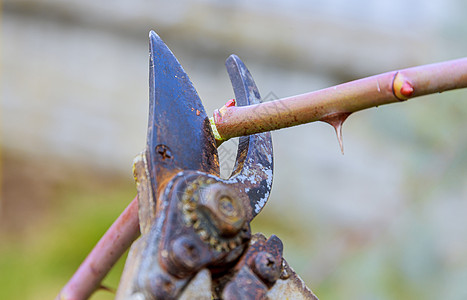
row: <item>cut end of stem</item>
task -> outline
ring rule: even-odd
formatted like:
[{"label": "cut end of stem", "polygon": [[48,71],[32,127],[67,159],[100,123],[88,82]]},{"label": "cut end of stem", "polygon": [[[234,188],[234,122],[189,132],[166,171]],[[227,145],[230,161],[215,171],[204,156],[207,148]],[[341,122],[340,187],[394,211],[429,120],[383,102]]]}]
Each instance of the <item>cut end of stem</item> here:
[{"label": "cut end of stem", "polygon": [[214,137],[216,141],[216,144],[218,144],[218,147],[222,142],[223,140],[218,131],[214,120],[214,117],[210,117],[212,118],[209,118],[210,123],[212,132],[213,132]]},{"label": "cut end of stem", "polygon": [[221,109],[216,109],[213,113],[213,117],[209,118],[212,131],[216,142],[216,146],[219,147],[224,141],[229,139],[224,139],[220,134],[218,130],[216,125],[216,121],[219,121],[226,112],[228,108],[236,106],[236,100],[234,99],[230,99],[230,100],[226,102],[227,103],[220,108]]}]

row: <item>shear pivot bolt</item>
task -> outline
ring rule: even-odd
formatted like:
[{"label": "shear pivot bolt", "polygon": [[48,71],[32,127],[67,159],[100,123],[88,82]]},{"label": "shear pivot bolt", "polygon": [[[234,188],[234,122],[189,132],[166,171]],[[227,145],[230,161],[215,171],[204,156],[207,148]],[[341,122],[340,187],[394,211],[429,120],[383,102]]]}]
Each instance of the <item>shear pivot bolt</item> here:
[{"label": "shear pivot bolt", "polygon": [[219,200],[219,209],[222,214],[229,217],[235,216],[236,212],[232,202],[233,201],[229,196],[223,195]]},{"label": "shear pivot bolt", "polygon": [[207,213],[210,220],[222,236],[232,236],[238,233],[242,228],[245,223],[246,215],[240,198],[238,198],[234,190],[222,183],[217,183],[208,186],[207,188],[202,191],[201,196],[200,203]]}]

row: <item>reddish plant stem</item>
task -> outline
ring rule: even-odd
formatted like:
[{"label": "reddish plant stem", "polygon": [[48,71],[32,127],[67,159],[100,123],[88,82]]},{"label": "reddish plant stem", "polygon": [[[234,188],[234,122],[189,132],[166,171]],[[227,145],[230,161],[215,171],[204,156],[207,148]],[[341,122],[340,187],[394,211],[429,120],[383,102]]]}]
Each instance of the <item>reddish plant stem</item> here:
[{"label": "reddish plant stem", "polygon": [[56,300],[83,300],[88,299],[95,290],[99,288],[101,282],[106,275],[115,263],[140,234],[138,216],[138,201],[136,196],[133,200],[102,237],[72,277],[64,287],[56,298]]},{"label": "reddish plant stem", "polygon": [[467,58],[410,68],[381,74],[342,84],[328,88],[308,93],[254,105],[241,107],[231,106],[215,111],[213,119],[221,140],[228,140],[229,138],[274,130],[297,125],[321,120],[327,116],[335,114],[351,113],[368,108],[405,100],[409,98],[455,89],[467,87]]}]

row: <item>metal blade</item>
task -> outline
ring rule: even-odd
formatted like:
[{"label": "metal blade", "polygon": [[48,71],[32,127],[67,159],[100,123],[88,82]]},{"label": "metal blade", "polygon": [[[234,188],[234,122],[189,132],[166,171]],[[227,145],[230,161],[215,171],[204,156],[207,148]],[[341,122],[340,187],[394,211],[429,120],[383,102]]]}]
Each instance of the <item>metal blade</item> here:
[{"label": "metal blade", "polygon": [[[271,134],[268,132],[257,134],[241,137],[240,136],[236,162],[231,176],[229,181],[238,181],[238,187],[242,189],[247,193],[250,200],[251,211],[252,215],[251,219],[255,217],[261,210],[267,202],[272,187],[273,171],[273,151]],[[238,107],[259,103],[261,102],[261,97],[254,81],[249,71],[241,60],[236,55],[232,55],[226,60],[226,65],[233,87]]]},{"label": "metal blade", "polygon": [[188,76],[183,69],[178,61],[170,50],[155,32],[151,31],[149,35],[150,41],[150,91],[149,95],[150,99],[147,145],[147,157],[156,199],[158,194],[158,186],[166,174],[179,170],[198,170],[217,175],[219,174],[219,166],[217,150],[207,115],[200,99]]}]

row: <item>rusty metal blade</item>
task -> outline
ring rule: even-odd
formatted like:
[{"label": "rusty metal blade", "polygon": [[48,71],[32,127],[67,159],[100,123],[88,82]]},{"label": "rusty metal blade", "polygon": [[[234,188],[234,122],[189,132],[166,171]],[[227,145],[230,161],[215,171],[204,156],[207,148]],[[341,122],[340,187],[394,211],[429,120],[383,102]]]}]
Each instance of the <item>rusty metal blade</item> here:
[{"label": "rusty metal blade", "polygon": [[150,99],[148,132],[147,141],[147,154],[154,190],[158,192],[158,184],[167,172],[179,170],[198,170],[217,175],[219,174],[219,166],[215,140],[210,127],[209,120],[201,101],[187,74],[168,47],[155,32],[151,31],[149,35],[150,41],[150,70],[149,77],[150,91],[149,95]]},{"label": "rusty metal blade", "polygon": [[[268,200],[272,185],[273,173],[273,151],[271,134],[269,132],[240,137],[236,162],[230,180],[234,180],[238,182],[239,186],[248,194],[252,211],[252,219],[260,212]],[[261,99],[259,92],[253,79],[249,71],[237,55],[231,55],[226,61],[226,66],[234,90],[237,106],[243,106],[260,103]]]}]

